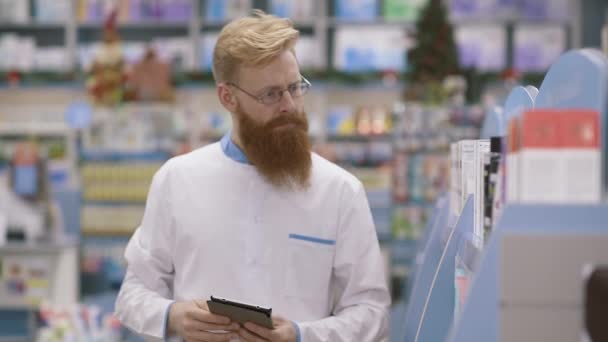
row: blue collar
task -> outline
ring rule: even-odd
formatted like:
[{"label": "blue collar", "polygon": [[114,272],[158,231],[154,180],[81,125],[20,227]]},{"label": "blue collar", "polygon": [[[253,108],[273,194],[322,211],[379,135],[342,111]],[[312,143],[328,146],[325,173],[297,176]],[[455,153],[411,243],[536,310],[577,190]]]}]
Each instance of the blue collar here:
[{"label": "blue collar", "polygon": [[230,131],[224,135],[221,140],[221,145],[222,149],[226,156],[235,161],[241,163],[246,164],[250,164],[246,156],[242,150],[232,141],[231,136],[231,131]]}]

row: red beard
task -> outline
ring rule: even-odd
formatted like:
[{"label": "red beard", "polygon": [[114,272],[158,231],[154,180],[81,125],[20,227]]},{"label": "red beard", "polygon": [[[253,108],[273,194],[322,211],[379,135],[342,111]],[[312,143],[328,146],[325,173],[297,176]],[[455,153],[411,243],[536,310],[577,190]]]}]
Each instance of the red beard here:
[{"label": "red beard", "polygon": [[290,190],[306,190],[310,185],[310,177],[312,164],[310,142],[308,136],[308,122],[305,112],[283,114],[264,124],[260,124],[252,119],[253,115],[248,114],[237,107],[235,114],[238,121],[239,135],[245,153],[248,159],[256,168],[259,173],[271,184],[279,188]]}]

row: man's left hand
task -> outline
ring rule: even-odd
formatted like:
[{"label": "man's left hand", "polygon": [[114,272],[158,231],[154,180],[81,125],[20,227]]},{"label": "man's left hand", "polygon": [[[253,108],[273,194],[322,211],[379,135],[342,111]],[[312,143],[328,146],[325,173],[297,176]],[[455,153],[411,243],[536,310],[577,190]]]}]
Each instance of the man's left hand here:
[{"label": "man's left hand", "polygon": [[278,316],[272,316],[274,329],[270,329],[248,322],[238,332],[239,336],[244,340],[248,342],[296,342],[297,338],[296,330],[294,326],[294,323]]}]

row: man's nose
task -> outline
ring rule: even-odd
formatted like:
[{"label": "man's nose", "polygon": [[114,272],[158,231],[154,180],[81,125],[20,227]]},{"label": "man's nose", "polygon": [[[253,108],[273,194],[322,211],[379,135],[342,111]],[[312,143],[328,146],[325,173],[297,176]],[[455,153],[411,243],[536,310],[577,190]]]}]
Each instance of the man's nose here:
[{"label": "man's nose", "polygon": [[289,91],[283,91],[282,96],[280,102],[280,112],[283,113],[291,113],[295,112],[296,107],[295,102]]}]

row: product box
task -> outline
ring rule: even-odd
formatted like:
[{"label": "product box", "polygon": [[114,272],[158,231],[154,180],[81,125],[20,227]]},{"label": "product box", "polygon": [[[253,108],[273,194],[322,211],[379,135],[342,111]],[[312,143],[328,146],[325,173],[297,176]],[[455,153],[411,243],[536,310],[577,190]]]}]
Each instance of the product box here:
[{"label": "product box", "polygon": [[161,8],[161,19],[164,21],[169,22],[186,23],[190,20],[192,11],[192,1],[188,0],[163,0],[160,2]]},{"label": "product box", "polygon": [[505,161],[505,180],[506,184],[503,185],[503,188],[506,192],[505,196],[506,202],[517,202],[519,199],[519,191],[520,187],[519,178],[519,163],[520,137],[519,118],[514,118],[508,122],[507,151]]},{"label": "product box", "polygon": [[486,139],[476,140],[475,153],[475,164],[474,175],[475,179],[474,198],[474,239],[473,241],[476,245],[476,247],[480,248],[483,246],[479,243],[483,242],[484,232],[484,204],[485,200],[484,195],[484,158],[490,154],[490,141]]},{"label": "product box", "polygon": [[422,9],[428,2],[428,0],[384,0],[383,7],[383,14],[385,19],[389,20],[410,22],[414,22],[418,19]]},{"label": "product box", "polygon": [[601,175],[601,147],[599,113],[589,110],[572,110],[562,112],[560,131],[560,136],[562,140],[562,154],[565,179],[564,190],[567,202],[582,203],[596,203],[600,201],[602,184]]},{"label": "product box", "polygon": [[468,68],[474,68],[480,71],[499,71],[505,68],[507,61],[507,53],[506,49],[507,43],[507,32],[503,25],[489,24],[481,24],[472,26],[465,25],[455,28],[454,32],[454,36],[458,49],[460,65]]},{"label": "product box", "polygon": [[534,110],[524,113],[522,120],[522,134],[520,158],[520,201],[530,203],[595,203],[600,201],[601,195],[601,161],[599,127],[599,116],[597,112],[588,110]]},{"label": "product box", "polygon": [[335,17],[341,20],[348,21],[372,21],[377,17],[378,11],[378,0],[337,0],[335,3]]},{"label": "product box", "polygon": [[408,43],[408,39],[402,28],[394,26],[380,25],[370,25],[365,27],[361,27],[348,25],[343,25],[335,30],[335,44],[333,60],[334,67],[339,70],[349,72],[375,71],[383,70],[400,71],[405,69],[406,65],[406,54]]},{"label": "product box", "polygon": [[33,4],[35,4],[34,11],[34,17],[36,21],[40,22],[44,22],[65,23],[70,14],[71,7],[70,0],[38,0]]},{"label": "product box", "polygon": [[514,67],[518,70],[523,72],[527,71],[534,72],[545,72],[559,57],[566,50],[567,42],[567,32],[562,25],[530,25],[517,25],[514,29],[513,37],[514,43]]},{"label": "product box", "polygon": [[310,0],[270,0],[270,12],[275,15],[282,17],[289,18],[294,21],[308,21],[314,19],[314,1]]},{"label": "product box", "polygon": [[0,0],[0,22],[5,23],[5,22],[14,23],[26,23],[30,20],[29,16],[30,6],[30,1],[16,0]]},{"label": "product box", "polygon": [[212,22],[221,22],[234,19],[240,17],[246,16],[252,8],[252,0],[207,0],[205,9],[205,20]]},{"label": "product box", "polygon": [[460,166],[460,152],[459,145],[457,142],[450,145],[450,159],[451,164],[450,171],[451,188],[450,195],[450,210],[453,216],[458,216],[460,213],[461,205],[461,196],[462,191],[461,187]]},{"label": "product box", "polygon": [[475,157],[477,145],[477,140],[463,140],[458,143],[459,147],[461,169],[460,172],[460,189],[461,187],[460,206],[458,209],[458,216],[466,203],[468,196],[475,193],[475,170],[476,168]]}]

